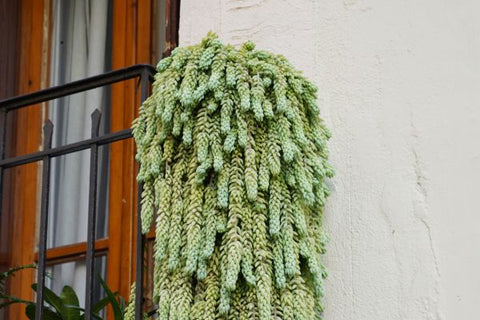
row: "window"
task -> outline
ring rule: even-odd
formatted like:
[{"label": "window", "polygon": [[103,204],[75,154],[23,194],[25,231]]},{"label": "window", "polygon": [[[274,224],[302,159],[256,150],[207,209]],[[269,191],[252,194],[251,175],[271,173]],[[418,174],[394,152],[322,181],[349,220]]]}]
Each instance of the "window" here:
[{"label": "window", "polygon": [[[49,86],[55,86],[103,73],[111,69],[112,1],[71,1],[51,0],[49,51]],[[56,230],[49,233],[47,248],[55,249],[83,245],[87,240],[87,234],[90,156],[88,149],[52,159],[51,172],[49,210],[49,230]],[[51,101],[48,105],[48,117],[55,124],[52,145],[56,147],[89,138],[91,129],[90,116],[95,109],[99,109],[103,114],[100,129],[100,135],[108,132],[111,113],[108,88],[98,88]],[[52,277],[46,284],[56,292],[60,292],[64,285],[71,285],[77,293],[85,292],[86,267],[84,258],[67,262],[54,264],[50,258],[51,267],[49,271]],[[108,196],[99,196],[97,208],[97,237],[105,242],[108,240]],[[109,166],[108,147],[100,148],[98,195],[108,195],[108,182]],[[106,260],[104,256],[98,259],[97,272],[105,278]],[[98,301],[101,288],[97,281],[96,291],[92,293]],[[84,295],[79,295],[80,305],[84,306]],[[73,254],[71,259],[77,258]]]},{"label": "window", "polygon": [[[67,82],[94,74],[139,63],[153,64],[176,45],[178,24],[179,0],[155,0],[147,1],[125,0],[96,1],[88,0],[22,0],[16,9],[18,13],[18,39],[18,93],[31,92],[48,86]],[[98,258],[99,271],[105,274],[110,287],[128,297],[131,283],[134,278],[134,266],[136,189],[133,140],[115,143],[101,151],[103,177],[98,190],[103,196],[103,203],[99,203],[99,215],[103,214],[98,224],[96,248],[104,254]],[[112,132],[128,128],[135,117],[139,94],[135,80],[112,85],[109,90],[103,90],[67,97],[45,105],[32,107],[13,113],[8,120],[8,133],[11,149],[7,150],[8,155],[19,155],[37,151],[42,142],[41,127],[46,118],[52,118],[55,124],[59,124],[53,142],[58,145],[73,141],[89,131],[91,110],[78,111],[82,105],[88,108],[103,108],[103,130]],[[49,230],[51,235],[47,257],[54,279],[50,285],[56,290],[65,284],[72,284],[82,294],[82,261],[85,251],[85,239],[86,235],[84,213],[85,183],[82,167],[89,159],[80,153],[73,156],[58,157],[52,165],[52,192]],[[36,234],[39,206],[39,165],[31,164],[5,172],[5,191],[0,220],[2,266],[22,265],[35,261]],[[24,271],[10,282],[11,293],[32,300],[31,283],[35,282],[35,273]],[[9,309],[8,319],[24,319],[22,306]]]}]

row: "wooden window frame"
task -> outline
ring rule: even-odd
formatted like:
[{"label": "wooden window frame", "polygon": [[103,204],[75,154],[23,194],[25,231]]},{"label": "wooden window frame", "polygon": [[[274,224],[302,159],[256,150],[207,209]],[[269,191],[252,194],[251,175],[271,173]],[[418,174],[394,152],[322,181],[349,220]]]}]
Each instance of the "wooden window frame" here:
[{"label": "wooden window frame", "polygon": [[[134,155],[135,151],[133,139],[113,143],[110,147],[109,215],[108,238],[96,240],[95,246],[98,255],[107,255],[107,282],[112,289],[119,292],[123,297],[128,298],[131,285],[135,277],[136,188]],[[157,53],[153,29],[160,30],[154,24],[156,11],[155,0],[113,0],[112,53],[112,70],[140,63],[153,64],[161,57],[168,55],[178,42],[178,28],[180,0],[166,0],[166,38],[165,52]],[[19,5],[18,38],[17,77],[18,83],[17,94],[23,94],[46,88],[48,81],[48,67],[50,23],[50,0],[20,0]],[[36,260],[36,223],[30,216],[37,211],[38,203],[30,199],[39,192],[37,174],[39,169],[38,164],[34,163],[13,170],[6,184],[13,191],[8,199],[4,200],[2,212],[11,212],[9,222],[11,226],[11,251],[8,258],[11,266],[28,264]],[[38,150],[42,140],[41,129],[46,113],[46,107],[36,106],[17,111],[12,119],[12,137],[14,144],[11,154],[23,154]],[[111,102],[112,108],[110,132],[128,128],[138,112],[139,94],[135,80],[129,80],[111,86]],[[78,260],[86,255],[86,242],[48,249],[46,255],[47,265],[51,265]],[[33,293],[30,287],[35,281],[35,274],[33,270],[24,270],[10,281],[10,293],[25,299],[33,299]],[[10,306],[9,319],[25,319],[22,305]],[[108,319],[113,319],[110,309]]]}]

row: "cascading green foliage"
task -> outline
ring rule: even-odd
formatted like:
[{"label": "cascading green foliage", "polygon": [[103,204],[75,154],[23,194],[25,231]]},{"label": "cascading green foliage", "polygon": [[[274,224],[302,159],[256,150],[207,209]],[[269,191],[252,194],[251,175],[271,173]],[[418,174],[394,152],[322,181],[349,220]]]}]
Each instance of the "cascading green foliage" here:
[{"label": "cascading green foliage", "polygon": [[138,179],[144,183],[142,198],[142,232],[148,232],[152,223],[156,223],[156,238],[154,248],[154,302],[158,304],[158,319],[320,319],[322,311],[323,281],[326,274],[320,259],[325,250],[326,237],[322,229],[322,209],[329,193],[325,180],[334,174],[328,162],[326,142],[330,135],[320,118],[316,100],[316,87],[291,66],[284,57],[255,49],[250,41],[238,49],[221,43],[214,34],[210,34],[198,45],[178,48],[158,64],[152,94],[143,104],[132,128],[137,147],[137,159],[141,164]]}]

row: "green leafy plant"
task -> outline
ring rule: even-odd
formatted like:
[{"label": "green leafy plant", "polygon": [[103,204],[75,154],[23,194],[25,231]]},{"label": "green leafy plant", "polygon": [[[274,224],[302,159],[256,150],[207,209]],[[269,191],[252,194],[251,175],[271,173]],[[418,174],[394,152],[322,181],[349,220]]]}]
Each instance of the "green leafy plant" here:
[{"label": "green leafy plant", "polygon": [[0,309],[4,308],[12,304],[19,303],[33,303],[16,297],[10,296],[6,294],[6,283],[9,278],[14,276],[18,272],[25,269],[35,269],[37,265],[33,264],[24,265],[12,268],[4,272],[0,273]]},{"label": "green leafy plant", "polygon": [[[82,320],[86,317],[84,308],[80,307],[78,297],[72,286],[64,286],[59,296],[48,288],[44,288],[45,304],[43,309],[44,319],[49,320]],[[25,304],[25,315],[31,320],[35,320],[35,302],[22,299],[6,294],[6,282],[8,278],[14,276],[16,272],[29,268],[36,268],[36,265],[26,265],[24,266],[16,267],[0,274],[0,309],[13,304]],[[123,297],[116,292],[112,292],[104,280],[99,276],[99,280],[106,294],[106,296],[92,306],[92,314],[95,319],[102,319],[99,314],[105,308],[109,305],[112,307],[115,320],[123,320],[126,309],[126,303]],[[35,282],[31,287],[36,293],[37,289],[37,285]]]}]

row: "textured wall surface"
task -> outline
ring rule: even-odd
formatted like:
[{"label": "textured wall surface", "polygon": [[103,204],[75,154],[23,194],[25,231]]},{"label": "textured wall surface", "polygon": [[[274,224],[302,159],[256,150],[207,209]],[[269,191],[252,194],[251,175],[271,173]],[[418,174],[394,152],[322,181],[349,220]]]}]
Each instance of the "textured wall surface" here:
[{"label": "textured wall surface", "polygon": [[215,30],[224,41],[238,45],[249,39],[254,40],[259,48],[271,50],[286,56],[319,86],[321,111],[333,133],[330,149],[337,176],[331,181],[333,192],[326,211],[325,219],[331,240],[326,258],[330,276],[327,282],[325,319],[395,319],[478,319],[480,300],[480,85],[480,2],[472,0],[448,1],[320,0],[316,1],[256,0],[182,0],[180,28],[180,44],[185,45],[197,42],[210,30]]}]

